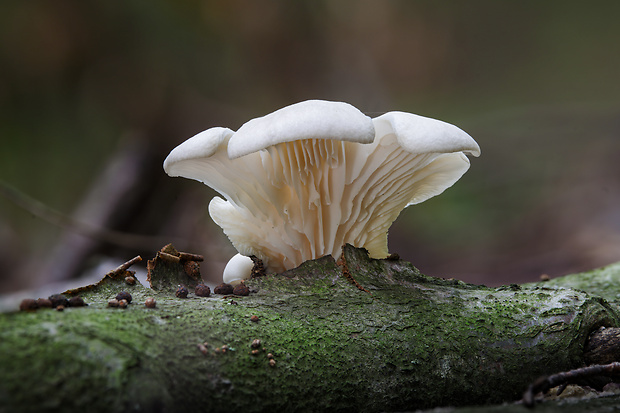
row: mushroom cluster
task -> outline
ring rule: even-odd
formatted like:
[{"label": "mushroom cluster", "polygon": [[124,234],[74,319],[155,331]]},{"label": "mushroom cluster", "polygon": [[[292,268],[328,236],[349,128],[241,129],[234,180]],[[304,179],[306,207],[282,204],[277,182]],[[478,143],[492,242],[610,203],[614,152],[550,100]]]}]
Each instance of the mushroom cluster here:
[{"label": "mushroom cluster", "polygon": [[248,278],[252,267],[251,255],[260,258],[269,272],[279,272],[296,267],[305,261],[330,254],[338,258],[343,244],[366,248],[374,259],[388,256],[387,230],[404,208],[439,194],[456,182],[470,167],[466,154],[476,156],[480,154],[479,146],[468,134],[455,126],[441,121],[403,112],[389,112],[372,119],[347,103],[311,100],[285,107],[263,117],[250,120],[235,132],[227,128],[215,127],[202,132],[182,143],[169,154],[164,163],[164,168],[168,175],[195,179],[213,188],[225,198],[216,197],[209,203],[209,214],[224,231],[240,254],[231,259],[224,272],[224,282],[231,282]]}]

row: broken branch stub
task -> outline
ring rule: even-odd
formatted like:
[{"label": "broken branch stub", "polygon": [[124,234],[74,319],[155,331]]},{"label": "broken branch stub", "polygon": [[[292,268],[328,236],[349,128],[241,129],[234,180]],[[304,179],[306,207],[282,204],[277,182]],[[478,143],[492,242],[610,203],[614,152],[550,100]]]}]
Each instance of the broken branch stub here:
[{"label": "broken branch stub", "polygon": [[147,262],[147,279],[152,289],[158,291],[164,290],[174,292],[180,284],[190,288],[194,288],[199,284],[203,283],[199,270],[199,262],[205,260],[202,256],[194,254],[179,252],[169,243],[159,251],[154,258]]}]

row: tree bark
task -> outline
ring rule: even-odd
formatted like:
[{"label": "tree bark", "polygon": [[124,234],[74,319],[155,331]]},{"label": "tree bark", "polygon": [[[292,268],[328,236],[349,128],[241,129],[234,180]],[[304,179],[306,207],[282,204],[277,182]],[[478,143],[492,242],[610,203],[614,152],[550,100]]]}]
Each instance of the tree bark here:
[{"label": "tree bark", "polygon": [[[246,283],[252,292],[247,296],[175,297],[176,283],[158,284],[158,290],[124,284],[123,277],[106,276],[100,284],[78,291],[89,307],[0,314],[0,411],[199,411],[350,411],[363,412],[412,410],[440,406],[496,403],[517,400],[530,382],[542,375],[584,366],[584,352],[590,333],[602,326],[617,327],[620,323],[617,295],[620,291],[620,266],[537,284],[491,288],[425,276],[409,263],[397,259],[371,260],[364,250],[345,246],[339,263],[326,256],[284,273],[252,279]],[[127,309],[109,308],[106,303],[123,289],[129,291],[134,299]],[[155,297],[157,308],[145,308],[146,297]],[[574,285],[581,289],[566,288],[561,284]],[[153,272],[151,282],[160,276]]]}]

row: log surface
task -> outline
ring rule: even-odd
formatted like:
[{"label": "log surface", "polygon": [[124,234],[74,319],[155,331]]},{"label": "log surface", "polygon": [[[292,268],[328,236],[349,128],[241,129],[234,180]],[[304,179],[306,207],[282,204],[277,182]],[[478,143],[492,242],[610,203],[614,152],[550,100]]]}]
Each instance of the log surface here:
[{"label": "log surface", "polygon": [[[600,327],[619,327],[618,304],[580,290],[561,287],[561,280],[533,285],[490,288],[424,276],[412,264],[399,260],[372,260],[364,250],[346,246],[339,266],[330,256],[307,262],[295,270],[247,281],[252,293],[243,297],[223,296],[176,298],[173,284],[156,291],[139,285],[129,286],[113,278],[79,292],[90,306],[62,311],[42,310],[0,314],[0,411],[213,411],[356,411],[363,412],[412,410],[439,406],[485,404],[517,400],[530,382],[539,376],[582,366],[588,335]],[[134,297],[128,309],[108,308],[107,301],[123,289]],[[142,305],[147,297],[155,297],[158,306],[152,310]],[[620,278],[620,265],[612,275]]]}]

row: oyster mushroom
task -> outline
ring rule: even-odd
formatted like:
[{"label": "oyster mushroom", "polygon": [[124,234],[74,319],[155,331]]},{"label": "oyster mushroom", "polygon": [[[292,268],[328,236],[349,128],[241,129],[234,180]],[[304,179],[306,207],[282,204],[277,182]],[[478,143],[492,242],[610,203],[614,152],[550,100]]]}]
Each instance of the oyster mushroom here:
[{"label": "oyster mushroom", "polygon": [[223,272],[223,283],[230,283],[235,285],[243,279],[247,279],[253,268],[254,264],[250,257],[245,256],[240,254],[237,254],[231,258],[226,265]]},{"label": "oyster mushroom", "polygon": [[[176,147],[164,161],[164,170],[171,176],[180,176],[200,181],[213,188],[225,198],[216,197],[209,203],[209,212],[212,218],[223,230],[241,255],[247,257],[254,255],[262,260],[268,271],[277,272],[296,267],[305,261],[326,255],[339,256],[342,246],[347,243],[367,249],[372,258],[385,258],[388,254],[387,234],[390,226],[404,208],[439,194],[456,182],[470,168],[466,154],[476,156],[480,154],[479,146],[467,133],[448,123],[404,112],[390,112],[372,119],[347,103],[312,100],[291,105],[246,123],[236,132],[226,128],[214,127],[198,134]],[[236,256],[227,274],[227,282],[249,277],[250,259]]]}]

